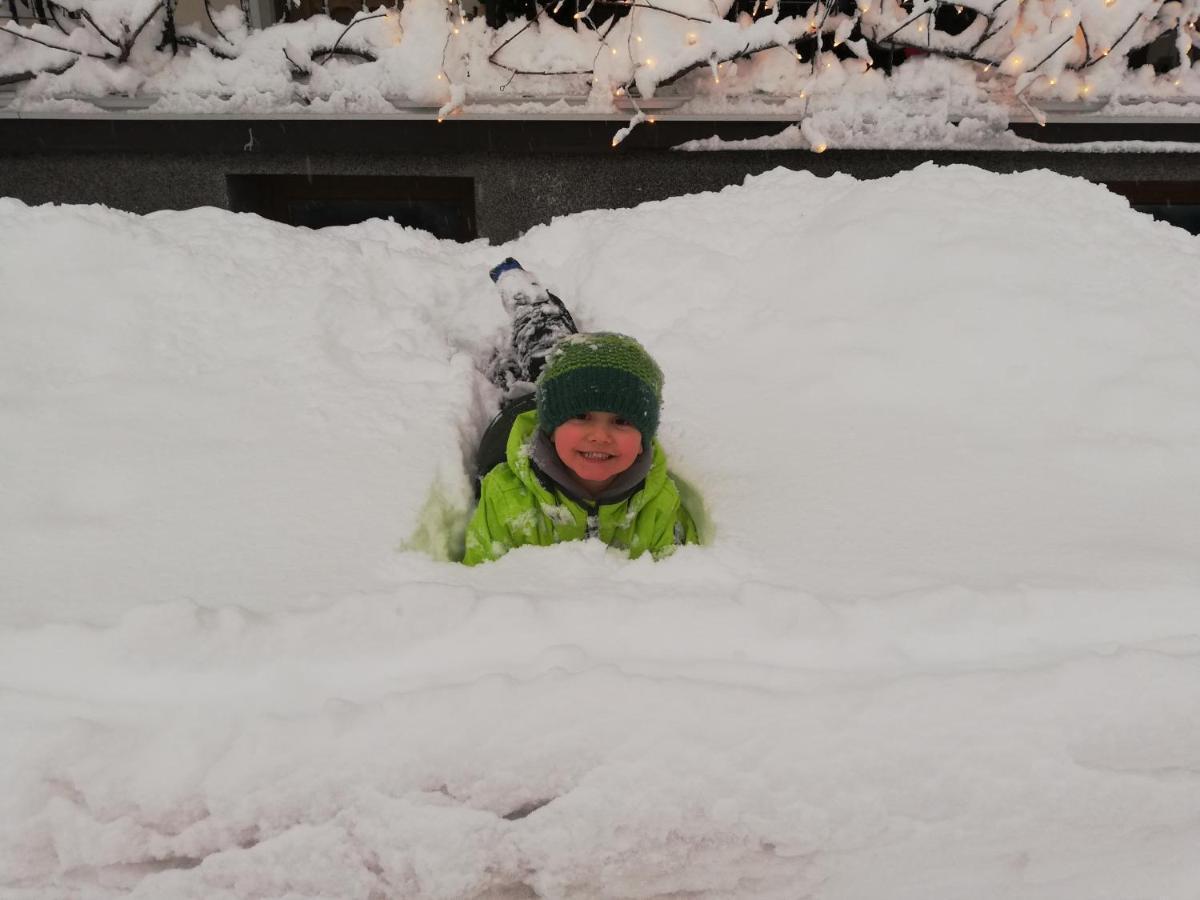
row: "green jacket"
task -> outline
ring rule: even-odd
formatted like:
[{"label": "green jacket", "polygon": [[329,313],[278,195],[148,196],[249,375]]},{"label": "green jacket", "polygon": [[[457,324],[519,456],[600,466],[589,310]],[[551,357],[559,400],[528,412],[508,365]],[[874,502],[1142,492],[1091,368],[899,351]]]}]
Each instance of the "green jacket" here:
[{"label": "green jacket", "polygon": [[480,502],[467,529],[464,564],[471,565],[497,558],[513,548],[529,544],[543,546],[596,536],[607,545],[626,550],[633,559],[649,550],[657,559],[668,554],[679,544],[697,542],[696,528],[690,515],[682,506],[678,490],[668,474],[665,455],[656,441],[652,442],[653,459],[644,481],[633,494],[617,502],[599,504],[570,495],[532,465],[528,446],[538,427],[536,410],[516,417],[507,442],[507,462],[499,464],[483,478]]}]

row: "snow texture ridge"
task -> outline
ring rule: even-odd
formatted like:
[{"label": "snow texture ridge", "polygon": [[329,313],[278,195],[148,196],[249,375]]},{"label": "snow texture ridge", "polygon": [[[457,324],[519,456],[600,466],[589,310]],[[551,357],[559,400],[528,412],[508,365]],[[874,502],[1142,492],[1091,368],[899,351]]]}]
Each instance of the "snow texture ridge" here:
[{"label": "snow texture ridge", "polygon": [[[928,166],[877,182],[776,170],[724,191],[562,218],[502,247],[451,244],[381,221],[315,232],[210,209],[136,216],[95,207],[35,207],[0,199],[0,544],[0,898],[642,897],[1149,898],[1190,896],[1199,882],[1200,734],[1200,306],[1193,291],[1200,242],[1079,179]],[[524,549],[472,570],[447,562],[470,507],[469,458],[497,396],[482,375],[506,318],[487,269],[512,254],[570,306],[580,326],[637,335],[666,371],[662,441],[679,476],[702,492],[710,541],[660,562],[627,560],[592,542]]]}]

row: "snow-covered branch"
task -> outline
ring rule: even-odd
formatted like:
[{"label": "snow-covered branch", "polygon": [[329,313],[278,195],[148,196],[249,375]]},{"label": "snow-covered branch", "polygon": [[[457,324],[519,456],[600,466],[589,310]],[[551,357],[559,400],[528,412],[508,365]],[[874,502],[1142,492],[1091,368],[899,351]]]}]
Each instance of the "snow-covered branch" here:
[{"label": "snow-covered branch", "polygon": [[787,6],[772,0],[551,0],[525,16],[490,27],[482,16],[468,16],[455,0],[409,0],[401,9],[359,14],[346,26],[322,16],[250,32],[236,6],[218,11],[203,3],[206,26],[176,23],[174,0],[29,0],[37,10],[0,25],[0,80],[24,80],[23,98],[143,91],[170,98],[228,98],[275,106],[337,103],[377,108],[387,100],[457,112],[498,97],[576,97],[595,108],[633,105],[665,90],[691,104],[775,103],[827,106],[870,94],[883,102],[898,92],[943,103],[949,95],[1002,104],[1106,98],[1133,93],[1153,100],[1200,96],[1200,75],[1193,68],[1199,0],[830,0]]}]

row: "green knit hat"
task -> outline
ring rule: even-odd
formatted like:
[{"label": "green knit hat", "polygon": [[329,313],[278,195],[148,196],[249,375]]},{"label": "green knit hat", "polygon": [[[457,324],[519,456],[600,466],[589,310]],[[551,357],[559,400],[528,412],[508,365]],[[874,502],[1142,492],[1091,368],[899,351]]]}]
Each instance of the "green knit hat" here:
[{"label": "green knit hat", "polygon": [[657,430],[662,399],[663,372],[636,339],[621,334],[600,332],[570,335],[559,342],[548,357],[548,362],[537,381],[537,407],[540,426],[549,434],[571,417],[589,411],[601,411],[615,414],[637,427],[647,442],[653,438]]}]

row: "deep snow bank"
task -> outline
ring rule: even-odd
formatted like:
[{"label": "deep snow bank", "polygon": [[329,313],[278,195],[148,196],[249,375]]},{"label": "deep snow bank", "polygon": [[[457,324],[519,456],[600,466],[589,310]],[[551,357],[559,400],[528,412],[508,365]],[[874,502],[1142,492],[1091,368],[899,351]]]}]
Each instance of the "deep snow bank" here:
[{"label": "deep snow bank", "polygon": [[[383,223],[312,233],[210,210],[136,217],[95,208],[36,208],[0,200],[1,567],[0,572],[0,885],[15,896],[290,897],[759,895],[886,896],[1158,897],[1194,887],[1200,772],[1200,465],[1200,306],[1193,293],[1200,243],[1080,180],[929,167],[875,183],[775,171],[723,192],[562,219],[502,248],[450,245]],[[398,549],[407,541],[447,547],[468,508],[464,461],[493,400],[477,371],[503,320],[485,270],[511,252],[571,304],[583,326],[638,334],[668,373],[663,440],[680,475],[703,490],[714,540],[661,563],[623,561],[590,544],[523,550],[473,571]]]}]

